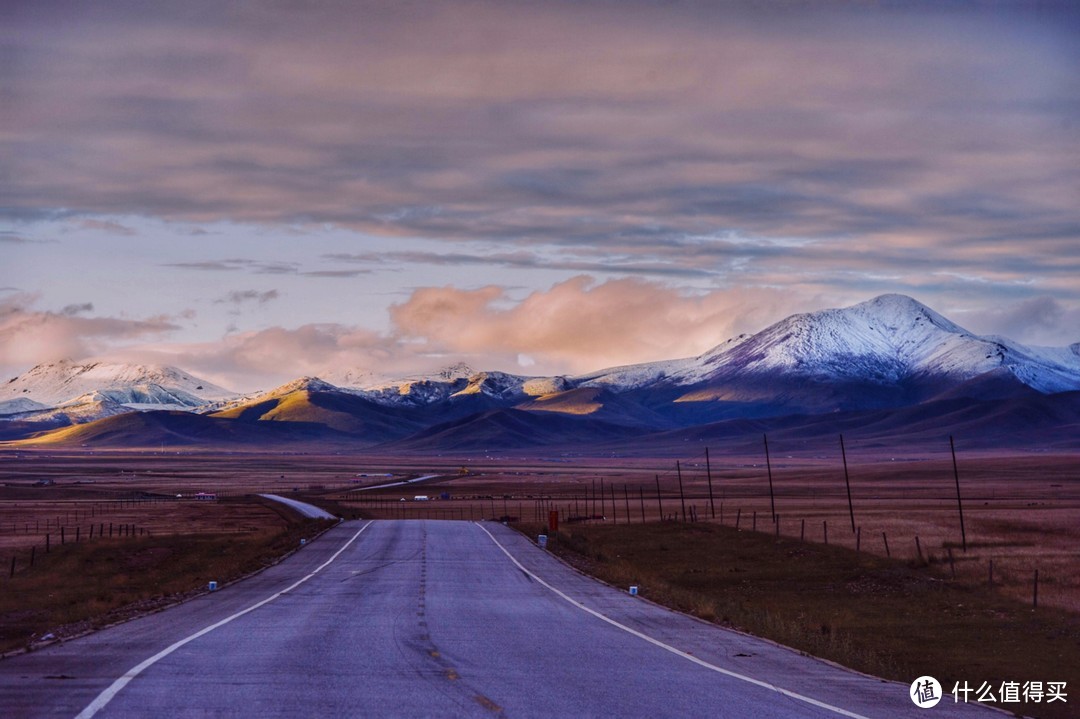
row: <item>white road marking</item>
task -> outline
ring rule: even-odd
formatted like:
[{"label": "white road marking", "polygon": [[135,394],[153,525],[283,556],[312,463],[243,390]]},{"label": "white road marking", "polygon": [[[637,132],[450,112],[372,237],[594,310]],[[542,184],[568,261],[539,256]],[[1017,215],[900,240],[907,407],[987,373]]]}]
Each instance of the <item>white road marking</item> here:
[{"label": "white road marking", "polygon": [[370,521],[359,530],[336,552],[325,562],[310,573],[288,587],[257,603],[195,633],[178,641],[132,668],[101,693],[81,712],[77,715],[76,719],[90,719],[102,709],[130,682],[149,667],[185,645],[273,601],[306,582],[329,565],[357,539],[373,523]]},{"label": "white road marking", "polygon": [[751,684],[771,690],[793,699],[801,701],[851,719],[869,719],[864,716],[797,693],[774,685],[712,664],[616,621],[592,609],[549,584],[525,567],[482,525],[476,524],[520,570],[551,591],[574,606],[624,631],[696,664],[713,671]]}]

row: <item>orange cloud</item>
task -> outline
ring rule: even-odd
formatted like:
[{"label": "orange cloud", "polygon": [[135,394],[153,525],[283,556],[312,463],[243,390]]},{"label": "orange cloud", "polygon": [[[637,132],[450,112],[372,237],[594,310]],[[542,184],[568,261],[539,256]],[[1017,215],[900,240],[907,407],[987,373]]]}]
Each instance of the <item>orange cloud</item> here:
[{"label": "orange cloud", "polygon": [[45,361],[64,359],[77,359],[106,350],[119,342],[145,341],[179,328],[169,317],[161,316],[139,319],[85,316],[84,312],[92,309],[92,305],[72,305],[59,312],[33,310],[35,296],[25,294],[17,294],[0,301],[0,368],[19,369]]},{"label": "orange cloud", "polygon": [[756,331],[785,315],[784,309],[796,300],[790,291],[727,289],[695,295],[639,279],[620,279],[598,284],[590,277],[578,276],[512,304],[503,288],[492,286],[470,291],[449,287],[419,289],[405,302],[389,310],[396,330],[404,339],[422,341],[429,352],[498,356],[504,361],[524,355],[536,364],[529,371],[564,372],[585,372],[616,365],[697,355],[741,332]]}]

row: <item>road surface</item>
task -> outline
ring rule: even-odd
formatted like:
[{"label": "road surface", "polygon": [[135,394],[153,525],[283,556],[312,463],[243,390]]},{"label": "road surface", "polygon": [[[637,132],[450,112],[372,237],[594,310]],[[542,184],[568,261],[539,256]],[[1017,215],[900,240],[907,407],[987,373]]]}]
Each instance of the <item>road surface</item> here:
[{"label": "road surface", "polygon": [[249,579],[168,610],[62,644],[0,661],[0,706],[5,717],[368,717],[394,716],[533,717],[888,717],[1003,716],[976,705],[954,706],[950,697],[931,710],[918,709],[908,698],[908,686],[866,677],[663,609],[576,573],[514,531],[495,523],[408,520],[342,523],[285,561]]},{"label": "road surface", "polygon": [[286,505],[300,513],[303,517],[314,519],[337,519],[337,517],[316,506],[306,503],[273,494],[260,494],[259,496]]},{"label": "road surface", "polygon": [[397,481],[383,484],[367,486],[349,490],[351,492],[360,492],[411,485],[425,482],[432,479],[442,476],[437,474],[428,474],[408,480]]}]

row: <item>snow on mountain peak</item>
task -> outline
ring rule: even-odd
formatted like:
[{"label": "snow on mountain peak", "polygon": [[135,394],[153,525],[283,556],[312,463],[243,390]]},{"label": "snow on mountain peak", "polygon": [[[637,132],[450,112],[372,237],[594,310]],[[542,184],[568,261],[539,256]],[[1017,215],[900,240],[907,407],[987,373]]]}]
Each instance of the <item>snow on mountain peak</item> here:
[{"label": "snow on mountain peak", "polygon": [[299,391],[320,392],[326,392],[339,391],[338,387],[317,377],[305,376],[280,386],[265,394],[266,397],[277,397]]},{"label": "snow on mountain peak", "polygon": [[84,362],[62,360],[38,365],[0,387],[0,401],[21,398],[29,399],[47,406],[55,407],[86,395],[97,393],[113,402],[126,405],[157,405],[192,408],[212,400],[232,396],[231,392],[174,367],[94,361]]},{"label": "snow on mountain peak", "polygon": [[935,377],[950,381],[965,381],[1003,368],[1023,383],[1043,393],[1080,389],[1080,357],[1062,348],[1030,348],[1007,339],[977,336],[910,297],[890,293],[846,308],[794,315],[730,347],[723,345],[702,356],[700,364],[681,374],[684,381],[702,381],[714,377],[779,372],[795,377],[800,376],[831,380],[855,380],[892,385],[916,377]]}]

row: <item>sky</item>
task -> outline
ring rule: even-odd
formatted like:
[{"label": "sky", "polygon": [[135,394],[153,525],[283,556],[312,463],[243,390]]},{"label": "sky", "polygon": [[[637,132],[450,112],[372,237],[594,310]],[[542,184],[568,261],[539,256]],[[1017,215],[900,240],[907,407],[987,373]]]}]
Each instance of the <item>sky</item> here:
[{"label": "sky", "polygon": [[1056,347],[1080,340],[1080,9],[1066,2],[636,2],[632,0],[501,2],[109,1],[8,0],[0,5],[0,372],[10,378],[41,362],[100,358],[175,365],[239,392],[265,388],[304,375],[388,378],[431,372],[455,363],[522,374],[582,373],[610,366],[699,354],[739,333],[757,331],[793,313],[846,306],[889,292],[908,294],[974,332]]}]

